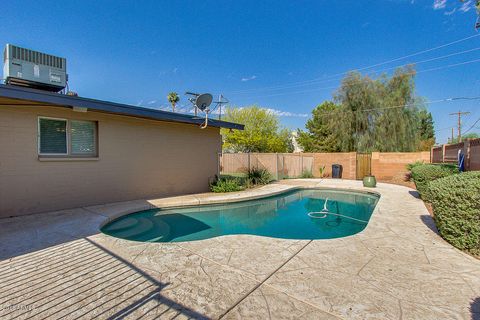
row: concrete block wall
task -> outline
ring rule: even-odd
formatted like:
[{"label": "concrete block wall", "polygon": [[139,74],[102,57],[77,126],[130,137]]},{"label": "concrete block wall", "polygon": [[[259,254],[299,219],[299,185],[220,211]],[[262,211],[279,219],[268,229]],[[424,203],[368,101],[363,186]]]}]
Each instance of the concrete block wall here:
[{"label": "concrete block wall", "polygon": [[426,163],[430,163],[430,152],[426,151],[426,152],[393,153],[387,153],[373,152],[371,160],[371,173],[379,180],[388,180],[403,179],[408,172],[406,166],[417,161],[422,161]]},{"label": "concrete block wall", "polygon": [[325,166],[325,172],[330,178],[332,175],[332,164],[339,164],[343,166],[343,171],[342,178],[347,179],[356,179],[356,152],[349,152],[347,153],[313,153],[314,158],[313,173],[314,177],[320,177],[320,167]]}]

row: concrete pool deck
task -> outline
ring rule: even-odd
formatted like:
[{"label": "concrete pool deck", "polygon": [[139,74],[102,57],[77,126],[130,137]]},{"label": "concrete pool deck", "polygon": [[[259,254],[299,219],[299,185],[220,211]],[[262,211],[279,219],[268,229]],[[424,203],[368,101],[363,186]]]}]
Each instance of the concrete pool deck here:
[{"label": "concrete pool deck", "polygon": [[[282,319],[476,319],[480,316],[480,261],[455,249],[436,234],[435,226],[422,201],[416,198],[414,190],[400,186],[380,183],[376,189],[364,189],[359,181],[338,180],[297,179],[284,181],[241,193],[192,195],[147,201],[132,201],[0,220],[0,319],[117,318],[138,319],[167,318]],[[339,239],[307,241],[288,240],[245,235],[235,235],[184,243],[139,243],[110,237],[99,233],[99,226],[119,215],[149,208],[231,201],[281,192],[299,186],[367,190],[379,193],[381,197],[366,229],[356,235]]]}]

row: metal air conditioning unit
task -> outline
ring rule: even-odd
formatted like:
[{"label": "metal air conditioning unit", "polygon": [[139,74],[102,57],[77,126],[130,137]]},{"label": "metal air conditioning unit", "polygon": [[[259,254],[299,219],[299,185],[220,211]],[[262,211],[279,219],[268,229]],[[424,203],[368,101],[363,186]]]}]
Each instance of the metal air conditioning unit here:
[{"label": "metal air conditioning unit", "polygon": [[6,84],[29,87],[44,90],[57,92],[63,90],[66,86],[67,79],[66,66],[66,59],[31,50],[8,44],[7,43],[4,53],[4,64],[3,75]]}]

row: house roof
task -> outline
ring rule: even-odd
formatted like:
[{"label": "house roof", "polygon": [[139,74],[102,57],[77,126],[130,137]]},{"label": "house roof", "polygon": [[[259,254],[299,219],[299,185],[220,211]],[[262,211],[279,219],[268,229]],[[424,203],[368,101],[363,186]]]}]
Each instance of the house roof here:
[{"label": "house roof", "polygon": [[[67,95],[34,89],[8,85],[0,85],[0,106],[3,105],[13,106],[17,105],[40,106],[51,106],[68,108],[79,107],[94,111],[147,119],[200,125],[204,123],[204,118],[196,116],[165,111],[158,110],[111,102]],[[208,119],[208,125],[214,127],[244,130],[244,125],[213,119]]]}]

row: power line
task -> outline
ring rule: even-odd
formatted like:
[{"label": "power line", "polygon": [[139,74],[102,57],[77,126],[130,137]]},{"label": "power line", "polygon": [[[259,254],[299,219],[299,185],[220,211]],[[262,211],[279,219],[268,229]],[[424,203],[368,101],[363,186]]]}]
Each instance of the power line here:
[{"label": "power line", "polygon": [[354,68],[347,71],[335,74],[326,77],[312,79],[303,81],[293,82],[289,84],[280,85],[261,88],[240,90],[230,92],[230,94],[253,90],[265,90],[283,87],[287,86],[294,85],[309,83],[320,81],[332,81],[336,79],[328,80],[328,78],[342,76],[349,73],[349,72],[354,70],[361,71],[372,68],[390,63],[408,58],[419,55],[436,50],[471,39],[480,36],[480,34],[476,34],[471,36],[457,40],[431,48],[420,51],[404,56],[378,63],[368,66],[360,68]]},{"label": "power line", "polygon": [[[427,105],[439,103],[444,102],[449,102],[461,100],[480,100],[480,96],[476,97],[455,97],[433,100],[431,101],[415,102],[407,104],[393,106],[387,107],[375,108],[360,110],[356,112],[366,112],[383,110],[399,108],[403,108],[414,107],[418,105],[418,103],[422,103]],[[322,112],[319,114],[324,115],[334,114],[340,112],[348,112],[351,110],[332,110],[334,111]]]},{"label": "power line", "polygon": [[445,44],[432,48],[424,50],[408,55],[394,59],[385,62],[379,63],[366,67],[359,69],[355,70],[359,71],[386,64],[397,61],[429,52],[449,46],[458,43],[465,41],[472,38],[480,36],[480,34],[477,34]]},{"label": "power line", "polygon": [[464,135],[474,128],[477,123],[480,122],[480,118],[478,118],[473,124],[470,128],[463,132],[463,136]]},{"label": "power line", "polygon": [[[416,75],[416,74],[429,72],[446,69],[463,65],[480,62],[480,59],[473,59],[475,60],[471,60],[453,64],[437,67],[412,72],[404,73],[407,75]],[[317,88],[315,89],[298,91],[281,93],[277,94],[258,96],[256,97],[258,98],[275,96],[286,95],[290,95],[302,93],[313,92],[320,90],[338,88],[336,87],[323,87],[321,88]],[[234,95],[236,94],[232,94],[230,95]]]},{"label": "power line", "polygon": [[[394,69],[401,67],[405,67],[409,65],[414,65],[432,61],[441,59],[457,55],[475,51],[480,50],[480,47],[472,49],[463,51],[450,54],[421,61],[413,62],[384,69],[376,71],[375,70],[366,74],[371,74],[378,73]],[[478,62],[480,61],[480,59],[471,60],[449,65],[436,67],[413,72],[405,74],[415,74],[433,71],[444,69],[457,66]],[[336,81],[342,79],[341,76],[340,78],[332,79],[315,83],[303,84],[304,85],[287,86],[283,88],[279,88],[269,89],[268,90],[272,91],[313,85],[324,82],[331,82]],[[229,93],[232,95],[236,95],[251,94],[251,92],[240,92],[236,93]],[[256,91],[266,91],[261,89],[249,89]],[[332,87],[328,87],[326,88],[317,88],[320,89],[328,89]],[[304,91],[299,91],[298,94]]]},{"label": "power line", "polygon": [[395,69],[401,67],[405,67],[409,65],[417,65],[423,63],[429,62],[446,58],[454,56],[471,52],[480,50],[480,46],[475,48],[471,49],[453,53],[438,57],[428,59],[420,61],[417,61],[387,68],[376,71],[372,71],[367,73],[368,74],[384,72],[386,71]]},{"label": "power line", "polygon": [[320,90],[335,89],[339,88],[337,87],[339,86],[331,86],[329,87],[324,87],[312,89],[298,91],[290,92],[286,92],[270,94],[268,95],[254,96],[255,98],[259,98],[272,97],[276,96],[289,95],[303,93],[316,92]]}]

